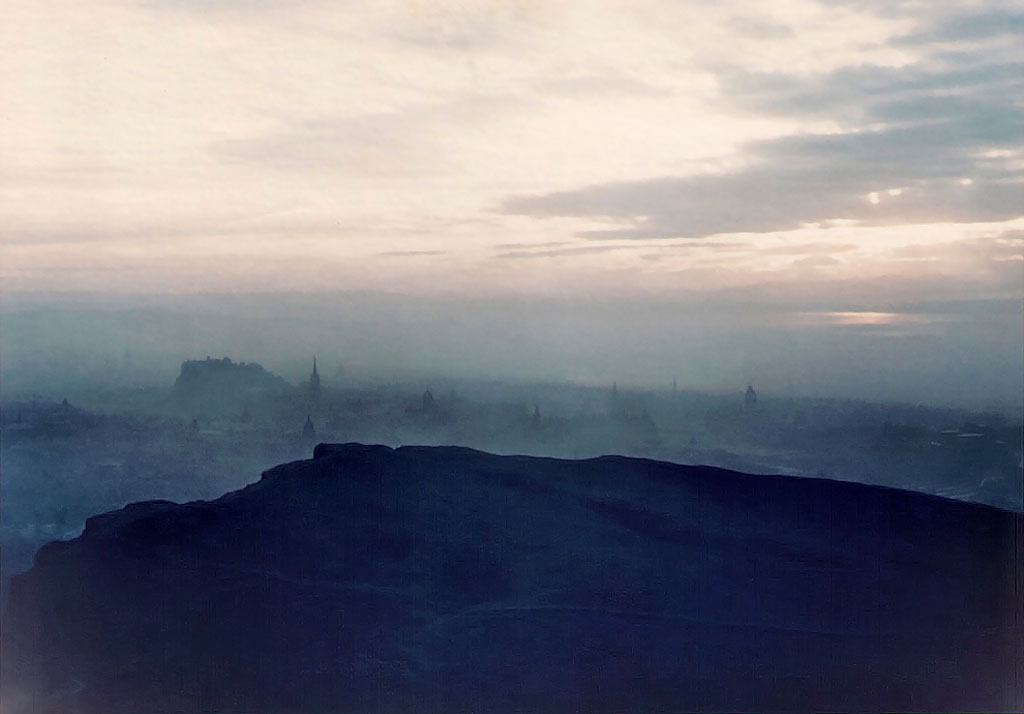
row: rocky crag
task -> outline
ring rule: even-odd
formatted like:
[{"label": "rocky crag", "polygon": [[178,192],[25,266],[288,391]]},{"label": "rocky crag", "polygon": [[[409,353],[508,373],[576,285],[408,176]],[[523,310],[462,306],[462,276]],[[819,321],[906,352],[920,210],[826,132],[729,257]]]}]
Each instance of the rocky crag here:
[{"label": "rocky crag", "polygon": [[762,476],[618,457],[576,461],[492,455],[461,448],[348,445],[319,445],[313,459],[277,466],[249,487],[206,503],[146,502],[92,518],[78,539],[45,545],[28,573],[15,577],[2,631],[4,712],[513,712],[793,711],[832,710],[1020,711],[1024,707],[1021,514],[908,492],[825,480]]}]

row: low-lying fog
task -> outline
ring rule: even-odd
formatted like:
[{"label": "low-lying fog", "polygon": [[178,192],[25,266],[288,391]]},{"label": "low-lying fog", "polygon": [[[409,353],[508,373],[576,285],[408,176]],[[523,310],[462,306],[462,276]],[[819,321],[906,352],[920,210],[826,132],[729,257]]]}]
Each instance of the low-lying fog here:
[{"label": "low-lying fog", "polygon": [[106,386],[162,386],[184,359],[211,355],[253,360],[292,381],[305,377],[311,355],[318,354],[328,377],[337,373],[371,382],[436,377],[479,380],[546,381],[602,386],[613,383],[652,390],[676,384],[699,391],[723,392],[745,387],[748,381],[776,394],[889,401],[1020,413],[1023,388],[1021,334],[1022,306],[1019,300],[992,300],[866,310],[721,299],[676,303],[550,299],[479,299],[398,296],[376,293],[337,293],[320,295],[237,295],[158,297],[8,297],[0,317],[3,394],[74,393]]},{"label": "low-lying fog", "polygon": [[675,308],[666,305],[481,302],[363,295],[165,298],[130,308],[113,300],[84,305],[7,303],[3,316],[2,513],[3,580],[27,566],[42,542],[76,536],[88,516],[146,499],[207,500],[256,480],[262,470],[281,462],[308,457],[317,441],[463,445],[490,451],[580,458],[613,453],[725,467],[747,472],[818,476],[901,487],[1015,509],[1024,509],[1021,490],[1020,356],[1006,337],[1021,307],[1002,303],[987,305],[955,335],[933,316],[901,321],[900,313],[814,312],[799,315],[718,305]]}]

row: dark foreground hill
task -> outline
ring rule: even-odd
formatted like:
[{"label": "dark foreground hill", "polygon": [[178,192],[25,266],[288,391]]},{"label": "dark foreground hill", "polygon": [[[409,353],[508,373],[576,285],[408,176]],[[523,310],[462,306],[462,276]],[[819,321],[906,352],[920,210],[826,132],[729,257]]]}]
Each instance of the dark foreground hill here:
[{"label": "dark foreground hill", "polygon": [[578,461],[496,456],[459,448],[399,448],[321,445],[314,459],[278,466],[249,487],[209,503],[147,502],[90,519],[82,537],[42,548],[30,573],[15,578],[3,633],[3,711],[159,712],[613,712],[869,710],[1020,711],[1024,705],[1021,614],[1021,514],[912,493],[823,480],[760,476],[617,457]]}]

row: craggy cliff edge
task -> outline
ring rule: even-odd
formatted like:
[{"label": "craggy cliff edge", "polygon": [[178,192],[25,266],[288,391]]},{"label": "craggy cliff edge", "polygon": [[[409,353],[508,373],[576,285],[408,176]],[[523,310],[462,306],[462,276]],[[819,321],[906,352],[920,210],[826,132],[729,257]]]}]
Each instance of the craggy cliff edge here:
[{"label": "craggy cliff edge", "polygon": [[353,444],[318,446],[314,459],[277,466],[253,485],[208,503],[146,502],[90,519],[82,537],[42,548],[31,571],[15,578],[3,622],[2,703],[4,712],[456,712],[572,712],[881,710],[1018,711],[1024,709],[1022,514],[895,490],[815,479],[763,476],[617,457],[579,461],[497,456],[454,447],[374,447]]}]

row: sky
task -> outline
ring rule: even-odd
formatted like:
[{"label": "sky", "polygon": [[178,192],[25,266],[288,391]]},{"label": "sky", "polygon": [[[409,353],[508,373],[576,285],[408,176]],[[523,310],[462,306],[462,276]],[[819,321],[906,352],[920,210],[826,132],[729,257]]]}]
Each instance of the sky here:
[{"label": "sky", "polygon": [[[750,325],[777,339],[872,339],[903,361],[955,352],[957,379],[976,380],[985,397],[1019,400],[1021,361],[1020,304],[1024,297],[1024,16],[1018,2],[864,0],[683,1],[397,0],[334,2],[295,0],[5,0],[0,11],[2,126],[0,133],[0,285],[7,306],[53,294],[120,296],[360,292],[436,300],[629,304],[628,324],[675,305],[696,330],[701,316]],[[936,362],[927,380],[942,380],[945,368]],[[972,364],[972,343],[990,352]]]}]

